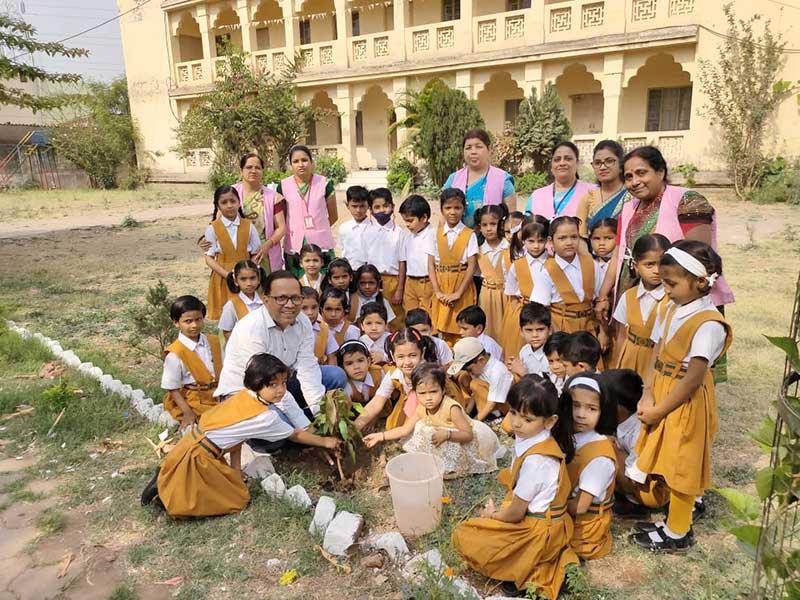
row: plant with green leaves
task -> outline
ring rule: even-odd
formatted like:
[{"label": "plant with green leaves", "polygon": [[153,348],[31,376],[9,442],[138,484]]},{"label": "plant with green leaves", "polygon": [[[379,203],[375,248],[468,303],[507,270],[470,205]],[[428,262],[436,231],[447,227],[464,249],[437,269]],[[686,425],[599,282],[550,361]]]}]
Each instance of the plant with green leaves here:
[{"label": "plant with green leaves", "polygon": [[20,88],[7,85],[11,81],[20,81],[43,82],[60,86],[79,83],[82,78],[79,74],[59,73],[51,73],[42,68],[17,59],[39,53],[52,57],[76,58],[89,56],[88,50],[77,48],[70,48],[58,42],[43,42],[36,39],[37,30],[29,24],[8,14],[0,14],[0,82],[0,105],[9,105],[31,110],[35,113],[42,110],[53,110],[71,103],[73,98],[66,94],[33,94]]},{"label": "plant with green leaves", "polygon": [[[413,188],[413,184],[417,171],[415,165],[403,154],[396,151],[390,157],[388,165],[387,179],[387,183],[392,192],[396,194],[402,191],[409,191]],[[400,196],[405,197],[406,193]]]},{"label": "plant with green leaves", "polygon": [[[361,433],[355,425],[355,419],[363,410],[363,405],[352,401],[343,390],[331,390],[326,393],[322,400],[319,413],[315,419],[314,426],[317,433],[323,436],[331,436],[340,438],[353,463],[356,463],[355,443],[361,440]],[[341,479],[345,479],[341,463],[341,458],[337,455],[336,459],[338,471]]]},{"label": "plant with green leaves", "polygon": [[[170,316],[170,308],[174,300],[165,284],[160,279],[155,286],[149,287],[145,299],[145,304],[128,309],[127,316],[131,324],[132,333],[130,339],[131,346],[147,354],[162,360],[166,347],[176,338],[176,328]],[[152,350],[152,342],[156,343],[159,348],[157,352]]]},{"label": "plant with green leaves", "polygon": [[491,150],[492,158],[492,164],[506,171],[515,176],[519,175],[523,171],[524,158],[514,132],[514,125],[507,122],[501,134],[494,139]]},{"label": "plant with green leaves", "polygon": [[347,171],[343,160],[336,156],[319,155],[314,162],[314,172],[325,177],[335,185],[339,185],[345,181],[347,177]]},{"label": "plant with green leaves", "polygon": [[723,7],[728,26],[727,34],[715,54],[718,58],[713,61],[700,60],[700,81],[702,92],[709,99],[703,110],[711,124],[719,128],[721,140],[720,145],[737,197],[746,200],[762,180],[764,159],[762,147],[767,127],[778,106],[795,92],[798,83],[781,80],[778,76],[785,62],[784,51],[786,44],[781,35],[773,32],[769,20],[765,20],[760,34],[755,31],[755,26],[762,18],[758,14],[746,20],[737,19],[730,3]]},{"label": "plant with green leaves", "polygon": [[696,184],[695,176],[699,169],[695,164],[691,163],[685,163],[679,165],[674,168],[674,171],[682,175],[685,179],[685,183],[687,187],[694,187]]},{"label": "plant with green leaves", "polygon": [[555,147],[559,142],[570,139],[572,135],[572,130],[564,108],[556,91],[555,86],[551,83],[546,86],[541,97],[538,98],[535,88],[531,90],[531,95],[522,101],[514,130],[514,135],[519,153],[526,159],[532,161],[533,170],[537,172],[548,172],[550,160]]}]

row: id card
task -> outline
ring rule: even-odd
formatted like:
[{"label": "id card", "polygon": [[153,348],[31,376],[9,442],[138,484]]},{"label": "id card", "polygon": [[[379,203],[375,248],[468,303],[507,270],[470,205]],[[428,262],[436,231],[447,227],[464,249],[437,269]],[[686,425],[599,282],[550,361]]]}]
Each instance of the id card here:
[{"label": "id card", "polygon": [[312,216],[308,215],[304,217],[304,225],[306,229],[314,229],[314,222]]}]

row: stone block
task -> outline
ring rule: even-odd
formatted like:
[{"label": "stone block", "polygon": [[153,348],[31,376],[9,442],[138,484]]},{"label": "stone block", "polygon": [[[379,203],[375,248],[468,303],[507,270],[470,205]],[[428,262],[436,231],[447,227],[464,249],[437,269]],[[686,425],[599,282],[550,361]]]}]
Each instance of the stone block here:
[{"label": "stone block", "polygon": [[355,542],[363,526],[363,516],[345,511],[342,511],[337,514],[329,525],[325,533],[323,541],[323,548],[328,552],[337,556],[346,556],[348,550]]},{"label": "stone block", "polygon": [[309,534],[324,536],[325,533],[330,523],[334,518],[336,509],[336,504],[333,498],[326,496],[319,497],[313,518],[309,527]]}]

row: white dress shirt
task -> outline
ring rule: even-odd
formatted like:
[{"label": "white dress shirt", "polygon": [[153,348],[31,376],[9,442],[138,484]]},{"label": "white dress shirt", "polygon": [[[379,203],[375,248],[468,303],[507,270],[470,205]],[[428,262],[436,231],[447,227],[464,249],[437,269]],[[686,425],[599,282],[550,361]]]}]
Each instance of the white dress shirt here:
[{"label": "white dress shirt", "polygon": [[401,260],[402,248],[405,243],[405,238],[410,235],[408,231],[396,225],[393,219],[383,226],[373,219],[370,219],[370,224],[366,231],[365,244],[367,262],[374,265],[381,274],[399,275],[399,264]]},{"label": "white dress shirt", "polygon": [[437,361],[442,366],[449,365],[453,360],[454,356],[450,346],[442,339],[436,336],[429,336],[431,340],[433,340]]},{"label": "white dress shirt", "polygon": [[[554,500],[558,490],[560,473],[560,461],[553,457],[537,454],[526,457],[523,463],[514,490],[514,495],[528,502],[528,511],[532,513],[540,513],[546,511]],[[544,430],[535,436],[524,439],[516,438],[513,449],[513,456],[512,461],[523,454],[534,445],[545,441],[551,437],[550,430]]]},{"label": "white dress shirt", "polygon": [[338,231],[338,240],[342,250],[342,257],[346,258],[354,271],[369,261],[367,253],[366,240],[366,235],[367,231],[370,226],[370,220],[366,218],[360,222],[351,219],[341,224]]},{"label": "white dress shirt", "polygon": [[[534,276],[534,289],[530,300],[548,306],[563,301],[547,270],[543,269]],[[579,301],[584,302],[582,273],[579,255],[576,255],[570,263],[558,256],[554,257],[556,262],[563,271],[576,294]],[[598,294],[603,282],[598,263],[592,262],[595,278],[593,296],[590,300],[594,299]]]},{"label": "white dress shirt", "polygon": [[373,388],[375,384],[369,371],[363,381],[357,381],[349,378],[344,391],[347,393],[348,397],[352,398],[354,389],[364,397],[364,404],[369,400],[369,389]]},{"label": "white dress shirt", "polygon": [[526,343],[520,351],[519,358],[526,370],[528,374],[535,374],[545,376],[549,375],[549,363],[546,355],[544,352],[543,346],[534,351],[530,345]]},{"label": "white dress shirt", "polygon": [[[249,419],[244,420],[229,426],[205,432],[207,438],[218,447],[223,450],[233,447],[242,442],[252,438],[273,442],[288,438],[297,430],[304,430],[309,427],[310,422],[291,394],[287,391],[283,398],[277,403],[270,405],[268,409]],[[281,412],[292,424],[287,423],[280,417]],[[251,395],[255,396],[254,392],[247,390]]]},{"label": "white dress shirt", "polygon": [[510,388],[513,383],[513,375],[503,363],[491,356],[479,377],[480,379],[489,383],[488,401],[498,404],[505,403]]},{"label": "white dress shirt", "polygon": [[[716,322],[706,322],[698,328],[692,340],[689,351],[681,362],[687,366],[692,357],[705,358],[711,366],[722,354],[727,336],[726,328],[721,324]],[[657,344],[663,335],[668,344],[679,328],[690,318],[697,313],[706,310],[717,310],[709,296],[704,296],[685,305],[678,307],[671,321],[667,333],[663,329],[665,324],[658,315],[650,338]],[[670,302],[670,307],[674,305]],[[671,307],[667,312],[671,311]]]},{"label": "white dress shirt", "polygon": [[[339,347],[338,343],[334,337],[332,332],[329,327],[328,334],[328,339],[326,345],[325,352],[326,356],[332,354],[338,351]],[[312,329],[314,333],[315,345],[316,343],[316,338],[320,331],[321,327],[319,321],[315,321],[312,325]]]},{"label": "white dress shirt", "polygon": [[[165,356],[161,384],[161,388],[167,390],[177,390],[184,386],[197,383],[186,366],[176,354],[170,352]],[[215,374],[212,354],[210,344],[205,335],[201,333],[196,343],[180,332],[177,340],[191,352],[196,353],[211,374]]]},{"label": "white dress shirt", "polygon": [[635,464],[637,456],[635,452],[635,448],[643,425],[634,411],[626,420],[619,424],[616,431],[617,443],[621,450],[628,454],[625,462],[625,469],[626,473],[631,466]]},{"label": "white dress shirt", "polygon": [[503,237],[497,247],[493,248],[488,242],[484,241],[484,243],[480,245],[479,250],[480,254],[486,257],[491,262],[492,266],[496,268],[504,250],[508,249],[510,245],[507,240]]},{"label": "white dress shirt", "polygon": [[406,394],[407,394],[413,389],[410,383],[406,381],[405,377],[399,368],[396,368],[387,375],[383,377],[375,395],[385,398],[390,398],[394,391],[394,386],[393,381],[397,381],[400,382]]},{"label": "white dress shirt", "polygon": [[[223,216],[219,216],[229,236],[234,248],[237,248],[238,229],[241,221],[239,215],[233,220],[229,220]],[[220,244],[215,231],[213,225],[209,224],[206,228],[204,236],[207,241],[211,242],[212,246],[205,254],[212,257],[222,252]],[[261,245],[260,239],[257,231],[251,222],[248,243],[248,251],[251,255],[257,253]]]},{"label": "white dress shirt", "polygon": [[310,287],[318,292],[321,292],[321,286],[324,278],[320,272],[315,282],[310,281],[306,273],[300,277],[300,285],[306,287]]},{"label": "white dress shirt", "polygon": [[[444,234],[447,240],[448,247],[452,249],[459,235],[467,227],[460,221],[456,226],[451,228],[445,222],[443,225]],[[478,251],[478,246],[476,234],[471,233],[466,247],[460,260],[460,264],[466,264],[470,257],[477,255]],[[439,264],[440,260],[437,237],[434,233],[434,243],[427,249],[427,253],[433,256],[435,263]]]},{"label": "white dress shirt", "polygon": [[[608,457],[597,457],[590,461],[580,473],[578,482],[573,487],[572,497],[577,496],[579,491],[584,491],[592,495],[594,502],[603,502],[606,498],[606,493],[616,474],[615,462]],[[607,439],[606,437],[593,430],[574,434],[576,451],[588,443]]]},{"label": "white dress shirt", "polygon": [[[521,297],[518,279],[516,271],[516,267],[512,264],[506,275],[506,280],[504,292],[506,295],[514,297]],[[527,262],[531,276],[532,281],[535,281],[535,276],[543,270],[545,260],[549,257],[548,253],[545,251],[536,258],[526,252],[524,256]]]},{"label": "white dress shirt", "polygon": [[428,255],[433,253],[433,247],[436,243],[436,228],[429,223],[423,230],[415,234],[410,232],[403,239],[401,244],[399,257],[400,261],[406,262],[406,272],[407,276],[416,277],[428,277]]},{"label": "white dress shirt", "polygon": [[[638,300],[643,322],[647,322],[652,311],[665,295],[665,291],[662,284],[652,290],[646,290],[641,282],[637,286],[636,296]],[[613,319],[624,325],[628,325],[627,310],[627,295],[622,293],[613,314]]]},{"label": "white dress shirt", "polygon": [[[344,335],[343,339],[343,343],[349,341],[354,340],[358,340],[360,336],[360,331],[355,325],[349,325]],[[331,332],[335,334],[341,332],[345,325],[345,320],[344,320],[335,326],[328,324]]]},{"label": "white dress shirt", "polygon": [[486,352],[499,361],[503,361],[503,351],[499,344],[490,336],[485,333],[483,333],[476,338],[481,342]]},{"label": "white dress shirt", "polygon": [[307,404],[315,415],[319,410],[319,405],[325,392],[321,379],[321,371],[314,352],[315,337],[310,320],[301,312],[293,323],[284,330],[277,326],[265,305],[261,310],[250,313],[240,320],[230,336],[226,348],[226,356],[215,396],[224,396],[243,389],[243,380],[245,368],[250,358],[255,354],[264,353],[272,354],[289,367],[294,370]]},{"label": "white dress shirt", "polygon": [[[232,331],[235,325],[239,320],[234,306],[232,301],[228,300],[223,307],[220,319],[218,324],[218,328],[223,331]],[[246,296],[242,291],[237,296],[243,301],[249,312],[255,311],[263,306],[263,301],[259,293],[255,293],[252,300]]]},{"label": "white dress shirt", "polygon": [[[360,292],[356,294],[359,300],[359,313],[362,308],[368,303],[377,301],[377,293],[370,297],[364,297]],[[397,317],[391,306],[387,298],[383,297],[383,305],[387,312],[387,323],[392,321]],[[356,316],[360,318],[360,314]]]},{"label": "white dress shirt", "polygon": [[361,335],[359,339],[361,342],[365,344],[369,352],[379,352],[383,357],[382,361],[386,362],[385,345],[386,340],[390,336],[390,332],[384,332],[377,340],[373,340],[366,334]]}]

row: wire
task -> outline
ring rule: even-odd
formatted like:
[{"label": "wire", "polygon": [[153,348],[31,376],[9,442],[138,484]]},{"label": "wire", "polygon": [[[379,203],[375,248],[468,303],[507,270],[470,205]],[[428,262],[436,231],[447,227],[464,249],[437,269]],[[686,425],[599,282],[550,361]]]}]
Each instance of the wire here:
[{"label": "wire", "polygon": [[[718,32],[702,24],[697,26],[698,27],[720,38],[724,39],[737,41],[741,41],[741,39],[734,36],[732,36]],[[800,54],[800,48],[785,48],[780,52],[783,54]],[[760,48],[764,47],[761,45],[756,45]]]},{"label": "wire", "polygon": [[768,0],[768,1],[773,3],[779,5],[800,10],[800,6],[795,5],[784,2],[782,2],[778,0]]}]

